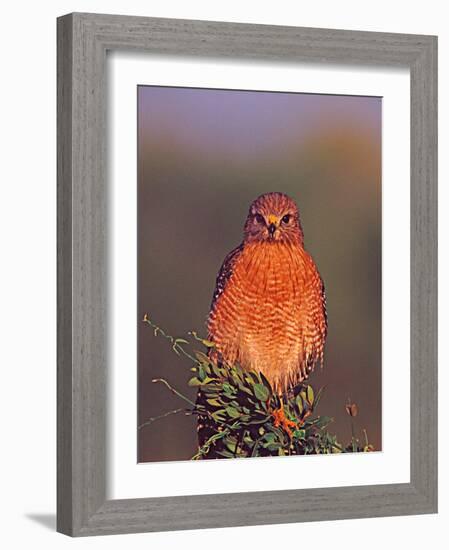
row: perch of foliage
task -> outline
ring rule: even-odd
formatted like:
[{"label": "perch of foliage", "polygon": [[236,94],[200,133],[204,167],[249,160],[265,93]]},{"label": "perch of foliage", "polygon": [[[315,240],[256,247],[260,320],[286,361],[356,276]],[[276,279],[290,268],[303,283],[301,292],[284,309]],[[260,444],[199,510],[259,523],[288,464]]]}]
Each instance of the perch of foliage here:
[{"label": "perch of foliage", "polygon": [[176,354],[185,356],[191,364],[191,375],[187,385],[198,389],[196,403],[162,379],[152,381],[162,383],[181,399],[188,403],[189,407],[169,411],[142,424],[141,428],[162,417],[182,412],[197,415],[201,445],[192,459],[252,457],[363,452],[374,450],[369,443],[365,431],[363,445],[354,434],[349,444],[343,446],[327,429],[333,418],[315,414],[323,389],[315,392],[310,384],[300,384],[284,396],[278,396],[262,373],[244,370],[238,365],[216,364],[210,360],[207,351],[214,344],[198,337],[196,333],[189,333],[206,350],[189,352],[185,348],[191,343],[183,338],[175,338],[167,334],[145,315],[144,322],[152,328],[155,335],[160,335],[170,341],[173,350]]}]

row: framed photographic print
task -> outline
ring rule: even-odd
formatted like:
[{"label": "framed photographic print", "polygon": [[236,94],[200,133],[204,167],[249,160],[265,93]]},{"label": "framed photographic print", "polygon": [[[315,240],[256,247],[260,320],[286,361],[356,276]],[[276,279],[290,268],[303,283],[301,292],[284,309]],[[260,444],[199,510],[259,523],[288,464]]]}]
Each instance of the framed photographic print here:
[{"label": "framed photographic print", "polygon": [[437,512],[436,298],[437,37],[71,13],[58,19],[58,531],[74,536],[307,521]]},{"label": "framed photographic print", "polygon": [[[138,90],[138,314],[146,319],[139,329],[139,462],[200,458],[269,456],[381,450],[381,97],[216,89],[140,86]],[[175,350],[163,340],[153,341],[156,318],[178,334],[207,331],[207,346],[193,339],[206,356],[195,357],[198,369],[187,383],[189,368],[181,368],[179,353],[189,353],[189,343],[183,342]],[[194,401],[198,391],[205,394],[195,405],[179,410],[179,396],[170,394],[167,378],[179,389],[185,386],[184,402]],[[242,366],[243,370],[220,372],[219,362]],[[345,442],[334,440],[324,426],[333,417],[332,428]],[[328,418],[316,416],[319,401]],[[167,404],[173,400],[173,416],[167,417]],[[361,434],[355,434],[355,423],[365,427]],[[164,414],[157,424],[147,420]],[[191,358],[184,356],[186,367],[192,367]],[[246,375],[251,370],[257,371],[253,380]],[[333,336],[326,325],[336,326]]]}]

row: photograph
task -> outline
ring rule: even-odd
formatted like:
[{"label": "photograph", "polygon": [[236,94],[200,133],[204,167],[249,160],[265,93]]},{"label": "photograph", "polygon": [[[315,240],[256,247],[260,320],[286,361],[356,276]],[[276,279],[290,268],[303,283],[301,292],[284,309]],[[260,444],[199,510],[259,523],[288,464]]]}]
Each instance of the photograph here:
[{"label": "photograph", "polygon": [[137,462],[148,462],[382,451],[381,273],[382,269],[381,174],[382,97],[247,90],[210,89],[140,85],[137,89],[138,231],[138,367]]}]

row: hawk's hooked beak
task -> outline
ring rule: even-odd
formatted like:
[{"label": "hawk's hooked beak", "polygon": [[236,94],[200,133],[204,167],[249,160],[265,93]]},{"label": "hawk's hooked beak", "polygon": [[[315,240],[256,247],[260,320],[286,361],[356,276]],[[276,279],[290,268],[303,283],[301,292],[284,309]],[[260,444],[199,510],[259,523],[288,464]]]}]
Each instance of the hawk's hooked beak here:
[{"label": "hawk's hooked beak", "polygon": [[268,224],[268,228],[269,236],[272,238],[277,228],[278,219],[275,215],[271,214],[270,214],[267,219],[269,226]]}]

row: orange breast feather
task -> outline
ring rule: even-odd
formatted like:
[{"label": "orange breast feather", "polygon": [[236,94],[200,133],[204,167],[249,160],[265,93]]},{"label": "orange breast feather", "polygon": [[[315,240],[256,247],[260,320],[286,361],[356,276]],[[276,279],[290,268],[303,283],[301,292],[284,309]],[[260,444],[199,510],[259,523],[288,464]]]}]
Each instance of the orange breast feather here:
[{"label": "orange breast feather", "polygon": [[325,297],[321,278],[310,255],[302,247],[273,243],[247,244],[230,255],[230,265],[222,267],[229,271],[222,287],[216,296],[208,320],[209,338],[215,343],[217,355],[230,364],[238,363],[244,368],[262,372],[278,392],[284,391],[306,378],[316,363],[322,361],[326,329]]}]

